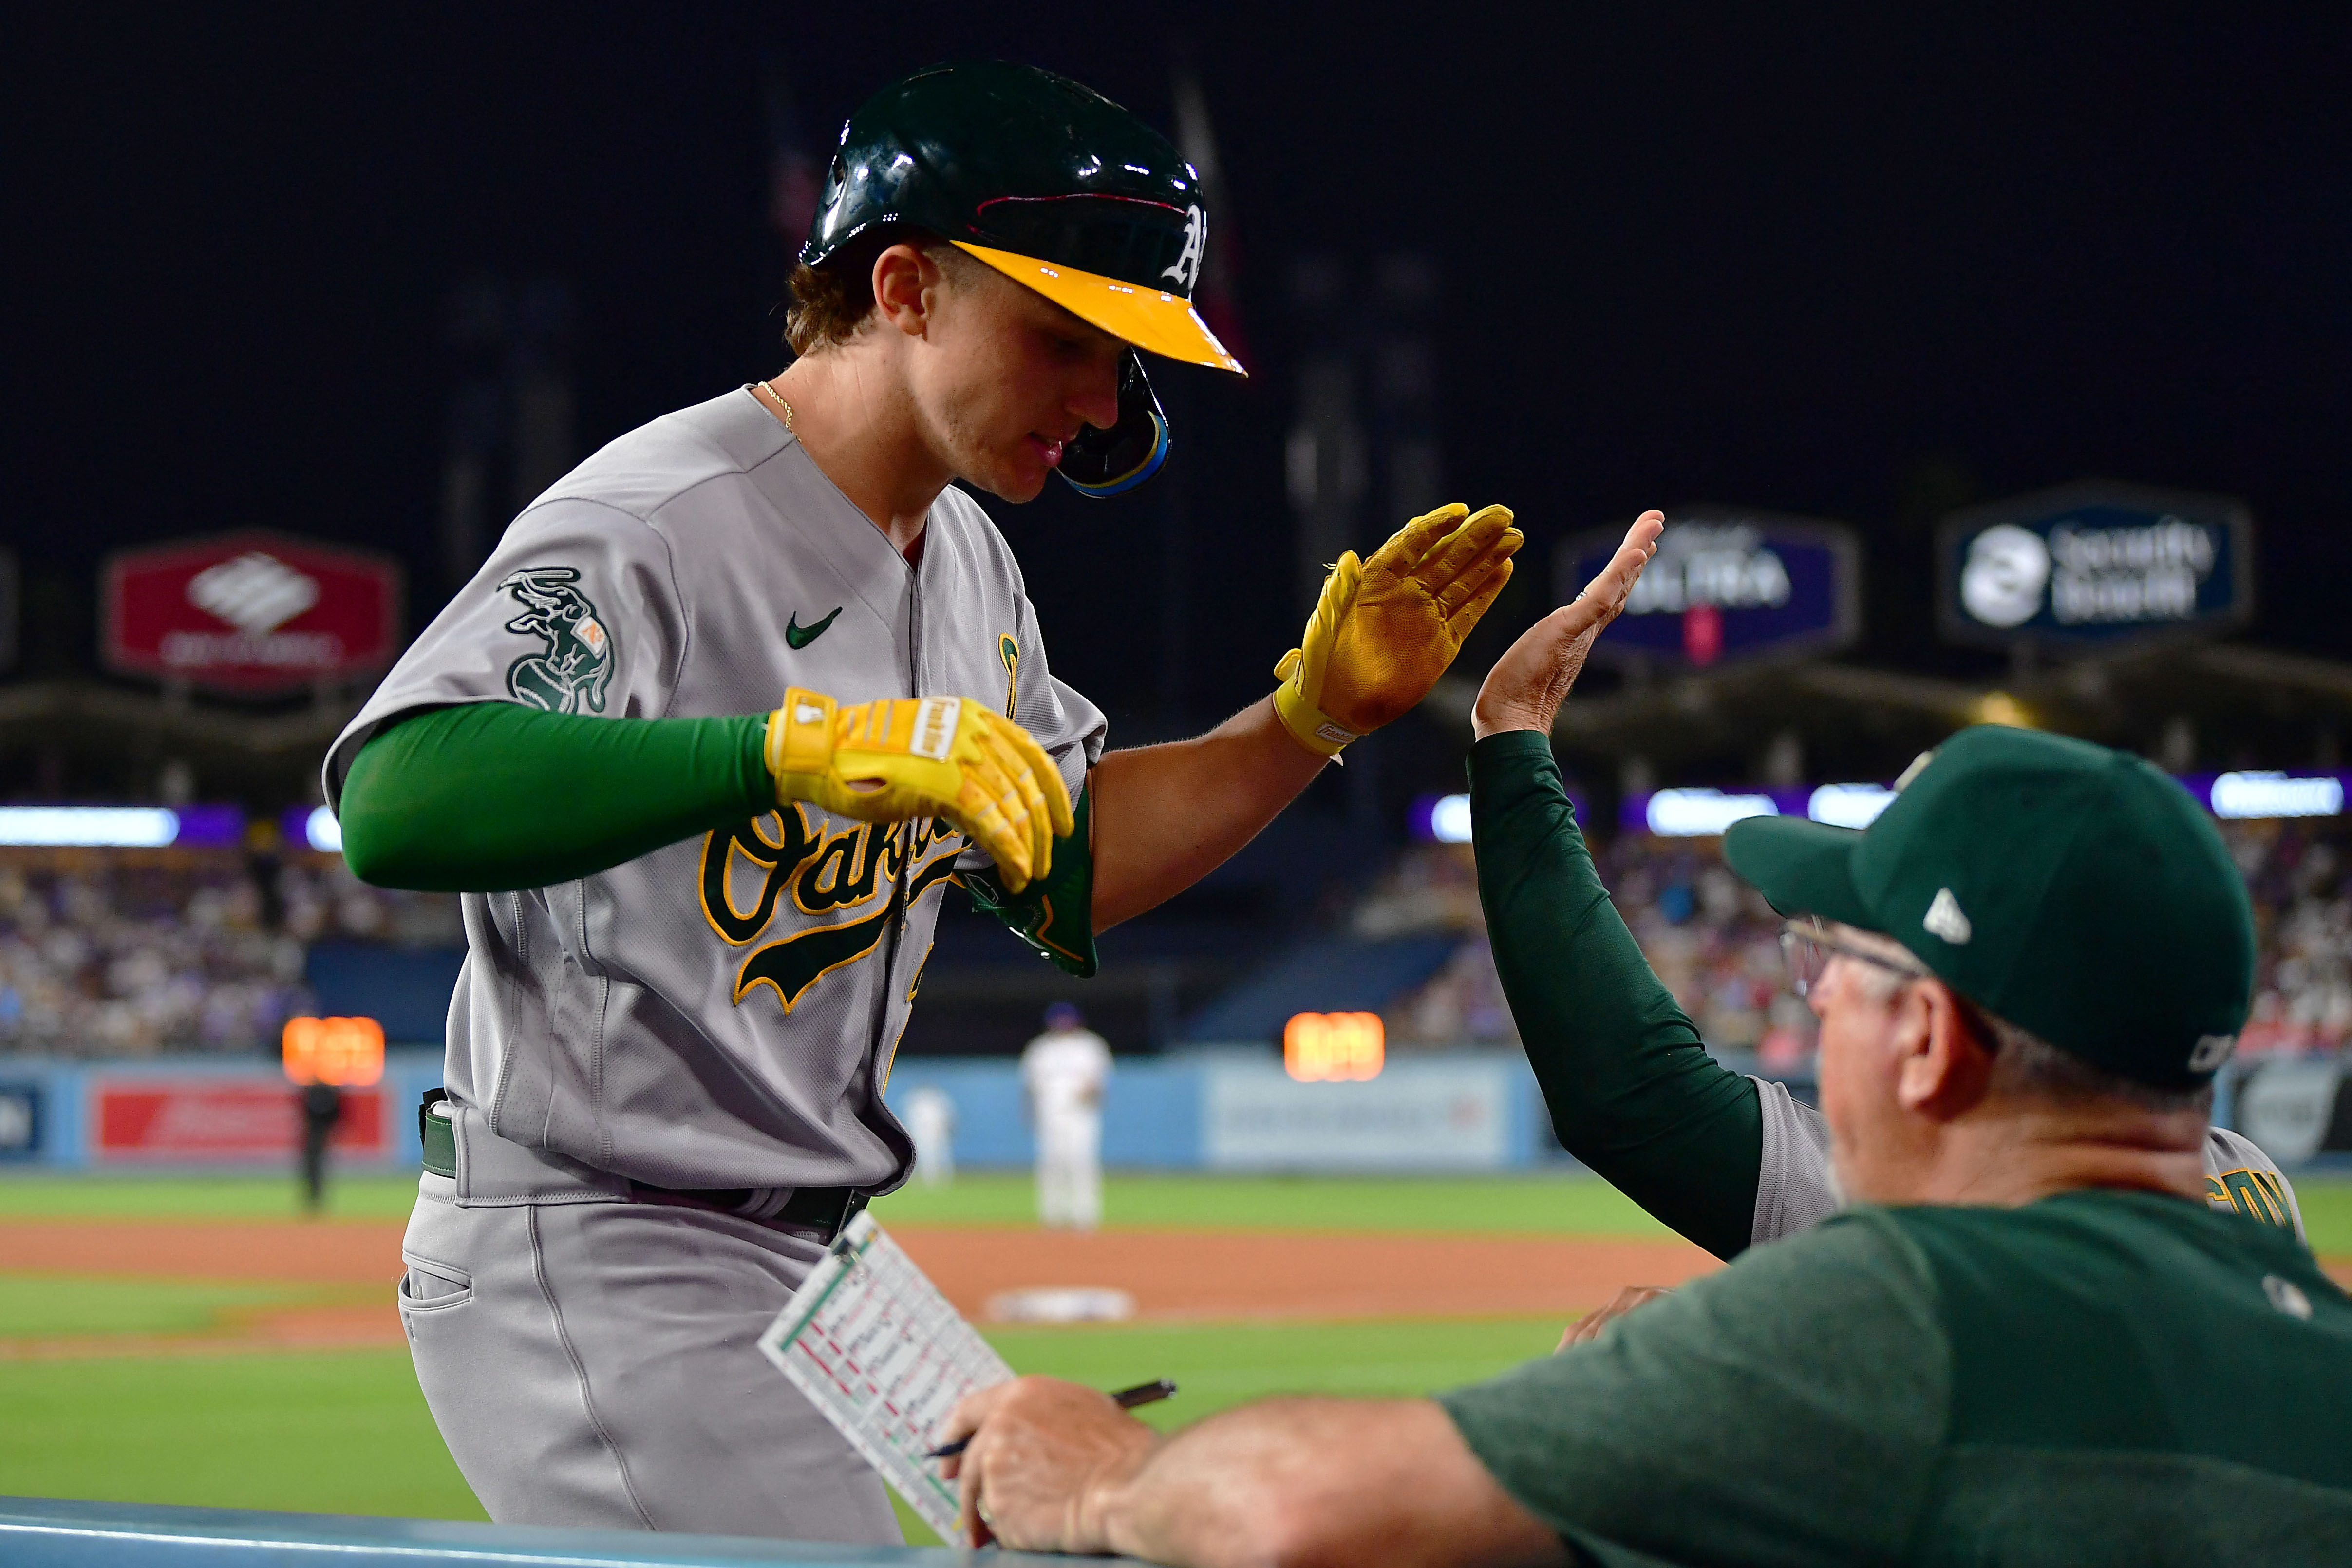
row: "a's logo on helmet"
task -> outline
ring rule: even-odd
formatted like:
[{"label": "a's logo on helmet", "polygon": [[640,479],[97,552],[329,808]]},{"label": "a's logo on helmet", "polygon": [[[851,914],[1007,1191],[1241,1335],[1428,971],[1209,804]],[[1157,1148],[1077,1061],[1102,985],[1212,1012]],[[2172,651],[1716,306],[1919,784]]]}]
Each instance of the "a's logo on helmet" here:
[{"label": "a's logo on helmet", "polygon": [[508,689],[518,700],[553,713],[604,712],[614,660],[613,641],[591,601],[575,587],[582,573],[570,567],[543,567],[515,572],[499,585],[522,605],[524,612],[504,625],[508,632],[540,637],[541,650],[518,658],[506,672]]},{"label": "a's logo on helmet", "polygon": [[1162,271],[1161,276],[1171,279],[1188,297],[1197,283],[1205,245],[1206,216],[1202,207],[1191,204],[1187,208],[1183,249],[1174,264]]}]

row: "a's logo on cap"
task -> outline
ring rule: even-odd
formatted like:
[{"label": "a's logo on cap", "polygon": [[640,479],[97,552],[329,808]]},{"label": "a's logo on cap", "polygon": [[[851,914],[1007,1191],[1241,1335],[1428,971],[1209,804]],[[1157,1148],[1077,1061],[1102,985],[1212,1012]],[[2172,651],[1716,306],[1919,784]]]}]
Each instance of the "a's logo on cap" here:
[{"label": "a's logo on cap", "polygon": [[1923,919],[1923,926],[1929,932],[1954,945],[1964,945],[1971,940],[1972,925],[1948,887],[1938,889]]},{"label": "a's logo on cap", "polygon": [[2231,1057],[2237,1043],[2237,1036],[2218,1034],[2200,1037],[2188,1059],[2188,1070],[2194,1072],[2207,1072],[2217,1068]]},{"label": "a's logo on cap", "polygon": [[1205,246],[1206,214],[1199,205],[1189,205],[1186,211],[1186,225],[1183,248],[1175,263],[1162,271],[1161,276],[1171,279],[1189,295],[1197,282]]}]

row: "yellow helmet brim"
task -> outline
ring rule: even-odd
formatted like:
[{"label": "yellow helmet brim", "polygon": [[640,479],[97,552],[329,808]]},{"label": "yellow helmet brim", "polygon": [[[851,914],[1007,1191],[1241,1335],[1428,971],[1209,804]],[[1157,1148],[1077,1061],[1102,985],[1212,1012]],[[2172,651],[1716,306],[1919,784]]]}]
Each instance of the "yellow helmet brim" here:
[{"label": "yellow helmet brim", "polygon": [[1175,293],[1150,289],[1020,254],[982,247],[959,240],[951,243],[1005,276],[1038,292],[1087,322],[1141,350],[1175,360],[1247,375],[1243,366],[1213,333],[1187,299]]}]

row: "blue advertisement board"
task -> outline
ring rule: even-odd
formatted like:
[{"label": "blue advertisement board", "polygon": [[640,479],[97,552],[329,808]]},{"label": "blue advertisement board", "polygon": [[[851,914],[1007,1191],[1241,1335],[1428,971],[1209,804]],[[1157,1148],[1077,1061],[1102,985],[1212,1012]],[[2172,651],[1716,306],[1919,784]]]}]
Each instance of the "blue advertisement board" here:
[{"label": "blue advertisement board", "polygon": [[1938,617],[1948,641],[2002,647],[2024,640],[2057,650],[2093,650],[2149,637],[2219,631],[2245,620],[2252,603],[2252,521],[2243,503],[2230,497],[2085,480],[1955,512],[1941,523],[1938,537]]},{"label": "blue advertisement board", "polygon": [[[1853,532],[1843,525],[1733,506],[1695,504],[1670,510],[1657,554],[1638,581],[1623,614],[1593,646],[1592,658],[1623,662],[1635,659],[1694,668],[1738,660],[1832,651],[1853,643],[1860,629],[1860,554]],[[1555,602],[1569,603],[1605,565],[1624,536],[1621,528],[1585,533],[1564,542],[1554,555]]]},{"label": "blue advertisement board", "polygon": [[0,1161],[28,1161],[38,1157],[42,1151],[44,1131],[44,1096],[39,1085],[0,1082]]}]

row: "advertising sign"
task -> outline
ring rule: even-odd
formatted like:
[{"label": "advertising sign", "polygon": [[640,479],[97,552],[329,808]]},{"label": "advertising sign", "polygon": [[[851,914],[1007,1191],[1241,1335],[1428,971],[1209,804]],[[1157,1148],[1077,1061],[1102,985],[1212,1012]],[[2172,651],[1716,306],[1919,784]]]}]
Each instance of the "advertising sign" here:
[{"label": "advertising sign", "polygon": [[[1669,511],[1656,555],[1635,585],[1624,613],[1593,646],[1592,658],[1624,661],[1639,658],[1694,668],[1744,658],[1831,651],[1853,643],[1860,629],[1860,554],[1854,533],[1841,524],[1736,507],[1696,503]],[[1620,529],[1590,532],[1564,542],[1554,554],[1555,602],[1567,604],[1605,566],[1624,536]]]},{"label": "advertising sign", "polygon": [[1212,1168],[1316,1170],[1483,1170],[1501,1167],[1508,1156],[1509,1073],[1502,1063],[1479,1061],[1391,1062],[1378,1077],[1363,1081],[1300,1082],[1273,1061],[1217,1062],[1209,1068],[1203,1095],[1203,1162]]},{"label": "advertising sign", "polygon": [[2240,623],[2252,612],[2252,522],[2243,502],[2221,496],[2086,480],[1956,512],[1940,525],[1938,615],[1945,636],[1955,642],[2003,647],[2022,638],[2057,649],[2090,650],[2151,635],[2218,630]]},{"label": "advertising sign", "polygon": [[397,650],[402,608],[401,570],[389,557],[256,531],[121,552],[108,560],[103,575],[104,659],[111,669],[239,693],[266,694],[372,674],[387,665]]},{"label": "advertising sign", "polygon": [[2340,1063],[2325,1058],[2279,1060],[2257,1065],[2242,1080],[2237,1091],[2235,1126],[2283,1166],[2303,1163],[2324,1151],[2340,1146],[2331,1136],[2342,1125],[2338,1100],[2346,1078]]},{"label": "advertising sign", "polygon": [[0,1083],[0,1162],[30,1160],[40,1154],[44,1130],[44,1108],[41,1089],[37,1085]]},{"label": "advertising sign", "polygon": [[[90,1091],[90,1151],[99,1163],[150,1163],[258,1162],[289,1158],[299,1145],[299,1117],[293,1095],[283,1083],[264,1079],[205,1078],[166,1079],[127,1077],[94,1080]],[[331,1141],[334,1150],[360,1159],[389,1155],[385,1098],[381,1089],[346,1090],[341,1118]]]}]

